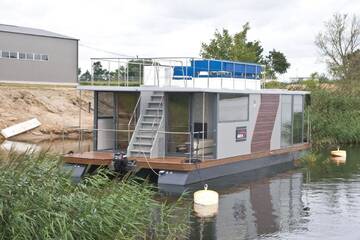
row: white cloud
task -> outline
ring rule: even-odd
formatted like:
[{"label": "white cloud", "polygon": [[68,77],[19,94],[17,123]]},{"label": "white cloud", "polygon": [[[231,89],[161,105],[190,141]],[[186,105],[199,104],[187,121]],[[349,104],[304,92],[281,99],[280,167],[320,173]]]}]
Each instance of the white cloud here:
[{"label": "white cloud", "polygon": [[[306,76],[315,71],[326,71],[325,67],[319,58],[314,42],[316,34],[322,29],[324,21],[330,18],[334,12],[355,13],[360,12],[360,2],[348,0],[339,1],[335,0],[280,0],[276,1],[260,0],[255,1],[231,0],[200,0],[196,1],[190,0],[108,0],[104,1],[84,0],[73,1],[69,0],[56,1],[40,0],[27,1],[23,0],[1,0],[0,5],[0,23],[11,24],[40,28],[79,38],[83,44],[127,55],[152,56],[195,56],[199,54],[201,42],[210,40],[215,29],[227,28],[232,33],[238,32],[246,21],[250,22],[251,28],[249,35],[249,40],[260,40],[266,51],[274,48],[283,52],[288,58],[292,66],[289,71],[283,78],[290,76]],[[108,53],[93,50],[80,46],[80,65],[84,69],[90,65],[89,58],[94,57],[109,56]]]}]

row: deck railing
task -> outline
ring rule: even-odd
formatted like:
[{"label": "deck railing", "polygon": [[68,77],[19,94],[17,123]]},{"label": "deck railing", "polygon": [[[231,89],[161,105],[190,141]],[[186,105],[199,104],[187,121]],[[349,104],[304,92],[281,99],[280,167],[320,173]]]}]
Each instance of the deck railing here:
[{"label": "deck railing", "polygon": [[196,58],[91,58],[91,73],[83,74],[79,80],[79,85],[104,86],[128,87],[143,86],[170,87],[195,88],[236,89],[260,89],[264,66],[259,64]]},{"label": "deck railing", "polygon": [[[215,158],[216,150],[215,132],[186,132],[163,131],[159,130],[156,134],[156,140],[151,151],[153,154],[149,157],[161,158],[165,158],[169,156],[177,156],[182,157],[187,160],[192,160],[196,159],[202,161]],[[97,151],[105,151],[109,150],[116,151],[120,150],[126,152],[128,147],[131,143],[127,141],[127,134],[131,135],[137,130],[125,130],[103,129],[79,128],[72,128],[71,132],[64,130],[62,138],[58,140],[63,142],[57,145],[59,146],[64,145],[71,139],[72,145],[65,148],[60,153],[65,154],[69,152],[85,152],[95,150],[94,141],[101,141],[101,144],[97,144]],[[101,139],[96,138],[100,135],[101,135]],[[152,131],[150,128],[148,132]]]}]

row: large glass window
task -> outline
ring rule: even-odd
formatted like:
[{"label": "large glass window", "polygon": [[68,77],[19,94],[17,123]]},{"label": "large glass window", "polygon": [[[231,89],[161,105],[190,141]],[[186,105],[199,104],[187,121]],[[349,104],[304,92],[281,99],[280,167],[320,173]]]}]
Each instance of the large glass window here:
[{"label": "large glass window", "polygon": [[300,143],[302,142],[303,136],[303,96],[301,95],[294,95],[293,98],[293,144]]},{"label": "large glass window", "polygon": [[10,53],[7,51],[2,51],[2,58],[9,58],[10,57]]},{"label": "large glass window", "polygon": [[18,53],[16,52],[10,52],[10,58],[17,59],[18,57]]},{"label": "large glass window", "polygon": [[249,116],[249,96],[247,95],[231,94],[220,94],[219,105],[219,121],[221,122],[238,121],[247,121]]},{"label": "large glass window", "polygon": [[26,54],[25,53],[21,53],[20,51],[19,55],[19,59],[25,59],[26,58]]},{"label": "large glass window", "polygon": [[281,98],[281,146],[283,147],[288,146],[292,144],[292,95],[282,95]]},{"label": "large glass window", "polygon": [[[137,121],[139,117],[139,111],[134,111],[139,98],[139,94],[132,92],[127,93],[125,92],[116,93],[116,99],[115,97],[116,105],[116,129],[119,130],[116,135],[117,141],[116,148],[121,149],[126,149],[132,136],[133,130],[135,129]],[[137,110],[139,110],[139,106],[137,106]]]},{"label": "large glass window", "polygon": [[26,55],[26,59],[31,60],[35,59],[34,58],[34,54],[32,53],[27,53]]},{"label": "large glass window", "polygon": [[111,92],[99,92],[98,95],[98,118],[114,117],[113,116],[114,106],[114,102],[113,93]]},{"label": "large glass window", "polygon": [[185,134],[190,130],[189,122],[190,116],[189,105],[190,107],[190,95],[185,93],[169,93],[167,99],[167,118],[167,132],[166,136],[167,152],[170,153],[183,154],[188,152],[189,134]]}]

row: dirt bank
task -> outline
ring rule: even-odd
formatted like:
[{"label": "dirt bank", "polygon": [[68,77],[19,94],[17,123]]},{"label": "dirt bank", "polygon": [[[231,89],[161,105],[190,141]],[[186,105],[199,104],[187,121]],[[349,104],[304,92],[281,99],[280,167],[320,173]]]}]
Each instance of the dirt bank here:
[{"label": "dirt bank", "polygon": [[12,140],[37,142],[38,141],[61,138],[63,137],[63,132],[65,132],[67,138],[76,138],[78,134],[80,111],[80,106],[82,106],[81,117],[81,124],[82,128],[92,128],[92,117],[93,111],[89,111],[89,102],[93,108],[93,96],[92,92],[88,92],[82,91],[80,101],[80,92],[73,87],[61,87],[29,85],[0,85],[0,130],[17,123],[36,117],[43,125],[27,133],[13,137]]}]

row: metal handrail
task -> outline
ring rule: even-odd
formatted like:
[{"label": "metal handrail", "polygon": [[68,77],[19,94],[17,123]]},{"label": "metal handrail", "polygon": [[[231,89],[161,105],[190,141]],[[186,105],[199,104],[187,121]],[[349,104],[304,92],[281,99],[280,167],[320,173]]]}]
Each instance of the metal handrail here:
[{"label": "metal handrail", "polygon": [[[128,123],[128,131],[130,131],[130,127],[132,120],[133,119],[135,114],[137,113],[137,109],[141,99],[141,95],[140,95],[135,106],[132,114],[130,119]],[[130,132],[128,132],[128,141],[130,141]]]}]

